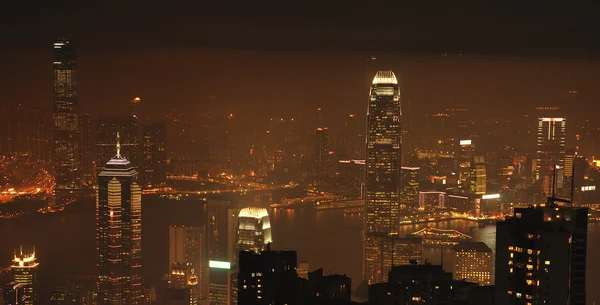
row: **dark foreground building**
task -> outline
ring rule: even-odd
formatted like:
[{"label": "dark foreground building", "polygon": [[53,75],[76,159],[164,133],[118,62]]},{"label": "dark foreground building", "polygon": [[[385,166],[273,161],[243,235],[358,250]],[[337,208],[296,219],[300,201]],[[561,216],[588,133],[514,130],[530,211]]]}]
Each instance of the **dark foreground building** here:
[{"label": "dark foreground building", "polygon": [[496,255],[495,274],[496,296],[498,304],[555,304],[586,305],[586,261],[588,208],[568,208],[564,206],[559,206],[553,199],[549,199],[548,203],[537,207],[515,209],[513,216],[497,224],[496,239]]}]

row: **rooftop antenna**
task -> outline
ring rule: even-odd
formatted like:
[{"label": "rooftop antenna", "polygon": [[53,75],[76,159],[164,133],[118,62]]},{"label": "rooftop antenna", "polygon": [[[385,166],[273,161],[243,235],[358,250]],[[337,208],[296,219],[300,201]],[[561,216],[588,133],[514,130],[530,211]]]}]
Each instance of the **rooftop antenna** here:
[{"label": "rooftop antenna", "polygon": [[121,159],[120,151],[121,147],[120,142],[120,134],[118,131],[116,134],[116,159]]}]

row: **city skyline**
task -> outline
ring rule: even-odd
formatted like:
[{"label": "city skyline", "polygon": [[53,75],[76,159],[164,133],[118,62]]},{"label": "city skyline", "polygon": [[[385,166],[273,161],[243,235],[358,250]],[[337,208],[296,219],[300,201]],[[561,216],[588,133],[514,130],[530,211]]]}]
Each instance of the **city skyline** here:
[{"label": "city skyline", "polygon": [[[522,9],[561,13],[568,17],[508,18],[507,5],[431,5],[426,12],[411,14],[422,5],[394,4],[374,15],[376,5],[364,7],[322,5],[311,19],[304,4],[285,14],[273,14],[275,8],[243,5],[224,10],[213,4],[205,6],[202,21],[189,18],[198,7],[191,4],[179,19],[171,16],[182,8],[141,6],[120,25],[113,25],[135,6],[123,4],[117,13],[108,0],[100,23],[96,4],[40,6],[38,13],[22,17],[42,28],[33,36],[32,25],[0,30],[13,39],[13,47],[0,51],[7,59],[0,81],[6,102],[0,112],[0,305],[226,305],[285,304],[289,305],[374,304],[545,304],[552,302],[587,305],[600,301],[600,264],[592,259],[600,254],[600,182],[600,122],[594,117],[599,64],[590,29],[566,36],[588,21],[588,11],[573,19],[574,8],[524,5]],[[18,4],[13,15],[1,22],[15,25],[23,11]],[[118,28],[111,43],[104,43],[110,30]],[[35,245],[29,252],[18,245]]]}]

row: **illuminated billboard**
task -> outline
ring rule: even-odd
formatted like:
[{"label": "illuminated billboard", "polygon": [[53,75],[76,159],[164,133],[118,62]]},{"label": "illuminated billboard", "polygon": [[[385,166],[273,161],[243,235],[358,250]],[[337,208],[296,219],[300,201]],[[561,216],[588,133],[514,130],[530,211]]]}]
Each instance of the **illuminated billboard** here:
[{"label": "illuminated billboard", "polygon": [[496,199],[500,198],[500,194],[485,194],[487,195],[482,195],[482,198],[480,199]]},{"label": "illuminated billboard", "polygon": [[460,145],[470,145],[472,144],[472,140],[460,140]]},{"label": "illuminated billboard", "polygon": [[231,268],[231,262],[221,261],[210,260],[209,262],[209,266],[210,268],[223,269],[230,270]]}]

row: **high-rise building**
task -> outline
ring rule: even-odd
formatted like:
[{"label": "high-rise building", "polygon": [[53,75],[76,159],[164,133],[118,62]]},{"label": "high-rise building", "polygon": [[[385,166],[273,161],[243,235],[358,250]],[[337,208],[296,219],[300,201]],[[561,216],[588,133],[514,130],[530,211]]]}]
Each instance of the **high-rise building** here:
[{"label": "high-rise building", "polygon": [[314,164],[314,174],[317,179],[321,179],[328,176],[330,170],[329,139],[329,133],[327,127],[316,127],[314,134],[314,150],[313,154]]},{"label": "high-rise building", "polygon": [[114,155],[114,148],[116,144],[115,134],[119,133],[120,137],[121,155],[130,162],[132,166],[139,169],[141,166],[139,143],[139,136],[138,119],[134,116],[128,115],[126,116],[102,116],[98,118],[97,125],[96,149],[97,157],[96,155],[97,172],[101,172],[104,166]]},{"label": "high-rise building", "polygon": [[239,210],[233,208],[231,202],[219,201],[208,201],[207,206],[208,217],[207,228],[207,238],[209,262],[209,266],[208,304],[213,305],[225,305],[237,303],[237,287],[233,287],[237,271],[233,268],[238,260],[237,245],[237,240],[238,220]]},{"label": "high-rise building", "polygon": [[302,261],[298,262],[298,267],[297,269],[298,277],[302,279],[308,279],[309,269],[309,263],[306,261]]},{"label": "high-rise building", "polygon": [[458,188],[466,191],[470,191],[471,169],[471,164],[473,160],[475,151],[475,147],[471,139],[464,140],[459,140],[459,150],[457,158],[458,162]]},{"label": "high-rise building", "polygon": [[487,186],[487,179],[486,164],[483,156],[475,156],[471,163],[470,186],[470,190],[472,194],[482,195],[486,194]]},{"label": "high-rise building", "polygon": [[[393,233],[399,230],[399,197],[401,150],[401,115],[400,93],[397,79],[392,71],[379,71],[374,77],[370,91],[367,116],[366,157],[365,233],[381,232],[386,233]],[[367,274],[374,274],[377,270],[366,270],[369,258],[378,254],[368,252],[368,243],[365,239],[365,249],[364,278],[370,281],[377,279]]]},{"label": "high-rise building", "polygon": [[558,117],[538,117],[537,142],[537,147],[536,170],[535,179],[541,186],[546,195],[551,196],[553,187],[555,165],[562,169],[564,163],[566,132],[566,118]]},{"label": "high-rise building", "polygon": [[467,280],[465,281],[476,283],[483,286],[492,284],[492,264],[493,256],[492,251],[484,242],[460,242],[454,247],[455,255],[454,279],[459,280]]},{"label": "high-rise building", "polygon": [[195,298],[200,301],[206,298],[207,272],[206,272],[208,260],[206,237],[206,227],[174,226],[169,227],[169,268],[173,273],[173,266],[180,266],[177,264],[190,264],[193,268],[198,284],[192,293],[195,294]]},{"label": "high-rise building", "polygon": [[13,275],[13,282],[23,285],[24,299],[23,305],[38,305],[37,292],[37,273],[39,264],[36,257],[35,248],[31,253],[24,252],[22,247],[18,250],[18,254],[16,250],[15,252],[11,268]]},{"label": "high-rise building", "polygon": [[238,285],[238,305],[277,304],[298,304],[299,300],[299,281],[297,271],[297,256],[295,251],[273,251],[267,250],[260,253],[249,251],[240,252],[239,262]]},{"label": "high-rise building", "polygon": [[253,251],[259,253],[264,249],[266,245],[272,242],[272,238],[270,222],[268,213],[265,208],[252,207],[248,207],[240,210],[238,218],[238,243],[237,251]]},{"label": "high-rise building", "polygon": [[143,127],[143,167],[144,173],[143,177],[144,181],[143,187],[154,187],[164,185],[166,182],[167,163],[166,144],[166,131],[165,124],[161,123],[155,123],[151,124],[148,124]]},{"label": "high-rise building", "polygon": [[62,193],[78,187],[80,177],[81,155],[80,135],[81,129],[79,115],[79,104],[77,84],[77,62],[74,48],[70,41],[65,39],[60,39],[54,42],[53,62],[54,76],[54,102],[53,109],[54,127],[53,132],[54,150],[54,167],[57,193]]},{"label": "high-rise building", "polygon": [[323,275],[323,268],[319,268],[319,269],[309,273],[306,279],[298,280],[301,284],[301,294],[302,304],[320,305],[331,304],[350,304],[351,296],[351,279],[345,275],[335,274]]},{"label": "high-rise building", "polygon": [[141,268],[142,225],[141,218],[141,188],[137,183],[138,174],[131,163],[120,154],[119,134],[117,134],[117,154],[107,162],[103,170],[98,175],[98,187],[96,195],[96,225],[98,261],[97,305],[138,305],[143,302]]},{"label": "high-rise building", "polygon": [[372,233],[367,233],[365,237],[365,260],[364,267],[365,279],[370,283],[384,282],[388,280],[388,274],[393,266],[403,265],[407,265],[413,262],[418,263],[422,261],[422,239],[414,237],[399,237],[395,234],[377,232]]},{"label": "high-rise building", "polygon": [[198,305],[200,301],[198,298],[199,293],[196,291],[199,289],[199,285],[198,278],[195,272],[193,264],[189,263],[183,263],[175,262],[171,267],[171,272],[169,276],[169,289],[172,290],[189,289],[189,297],[188,302],[183,303],[186,305]]},{"label": "high-rise building", "polygon": [[95,181],[95,177],[93,151],[94,153],[93,144],[93,130],[91,126],[91,119],[90,114],[86,113],[82,113],[79,117],[80,121],[81,135],[80,143],[81,151],[80,149],[81,158],[80,156],[81,168],[81,184],[86,187],[91,188]]},{"label": "high-rise building", "polygon": [[587,222],[588,212],[587,208],[571,208],[557,205],[556,201],[550,198],[547,203],[540,206],[528,208],[516,208],[512,216],[497,224],[496,237],[496,253],[495,274],[496,304],[564,304],[581,305],[586,304],[586,260],[587,238]]},{"label": "high-rise building", "polygon": [[26,303],[27,299],[27,285],[20,283],[12,282],[0,287],[0,304],[5,305],[22,305]]},{"label": "high-rise building", "polygon": [[399,196],[400,198],[400,204],[406,207],[415,209],[418,208],[419,192],[419,167],[401,167],[401,181],[400,179],[401,187]]}]

